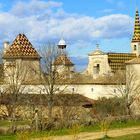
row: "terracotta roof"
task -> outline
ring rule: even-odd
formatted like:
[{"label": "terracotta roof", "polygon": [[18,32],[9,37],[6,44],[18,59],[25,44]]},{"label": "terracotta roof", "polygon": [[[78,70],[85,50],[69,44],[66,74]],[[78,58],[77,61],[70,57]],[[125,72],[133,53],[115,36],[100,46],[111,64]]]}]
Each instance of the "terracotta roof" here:
[{"label": "terracotta roof", "polygon": [[140,64],[140,57],[136,57],[138,58],[135,58],[126,62],[126,64]]},{"label": "terracotta roof", "polygon": [[125,64],[125,62],[133,59],[136,58],[136,54],[130,53],[108,53],[108,62],[111,68],[111,70],[115,71],[118,70],[125,70],[126,69]]},{"label": "terracotta roof", "polygon": [[58,56],[54,62],[54,65],[72,65],[70,66],[74,65],[66,55],[62,55]]},{"label": "terracotta roof", "polygon": [[139,14],[138,9],[136,9],[136,13],[135,20],[134,32],[133,37],[131,42],[140,42],[140,27]]},{"label": "terracotta roof", "polygon": [[28,39],[24,34],[19,34],[13,42],[12,44],[3,56],[3,58],[20,58],[22,57],[27,58],[25,57],[30,58],[40,58],[39,54],[37,52]]}]

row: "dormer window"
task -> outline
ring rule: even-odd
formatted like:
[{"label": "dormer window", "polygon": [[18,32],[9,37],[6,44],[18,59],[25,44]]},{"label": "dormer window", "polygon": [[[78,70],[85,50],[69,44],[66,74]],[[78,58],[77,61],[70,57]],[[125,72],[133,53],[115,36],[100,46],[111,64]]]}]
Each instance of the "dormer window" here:
[{"label": "dormer window", "polygon": [[137,46],[135,44],[134,46],[134,51],[138,50],[137,49]]}]

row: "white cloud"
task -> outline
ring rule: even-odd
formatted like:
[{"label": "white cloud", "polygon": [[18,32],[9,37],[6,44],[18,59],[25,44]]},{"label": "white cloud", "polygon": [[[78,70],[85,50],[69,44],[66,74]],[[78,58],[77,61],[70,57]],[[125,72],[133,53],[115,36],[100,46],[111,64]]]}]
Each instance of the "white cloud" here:
[{"label": "white cloud", "polygon": [[28,3],[22,2],[21,1],[16,4],[10,11],[6,13],[2,12],[0,14],[0,39],[4,41],[4,40],[11,39],[15,38],[15,35],[19,33],[24,33],[28,36],[31,41],[36,42],[42,42],[42,43],[46,42],[50,40],[57,40],[61,38],[63,33],[63,35],[64,39],[73,41],[82,40],[85,42],[89,42],[95,40],[105,39],[118,38],[124,38],[129,36],[132,32],[132,27],[133,23],[131,18],[127,15],[119,14],[110,15],[97,18],[86,16],[80,15],[73,13],[71,14],[64,11],[62,7],[62,3],[59,3],[51,1],[47,2],[38,0],[32,0],[32,1]]},{"label": "white cloud", "polygon": [[18,3],[14,6],[13,7],[11,10],[11,12],[18,16],[25,16],[40,14],[41,12],[43,13],[47,11],[50,11],[51,8],[54,8],[62,6],[62,3],[58,2],[50,1],[46,2],[42,0],[32,0],[28,3],[24,1],[22,1],[16,2]]}]

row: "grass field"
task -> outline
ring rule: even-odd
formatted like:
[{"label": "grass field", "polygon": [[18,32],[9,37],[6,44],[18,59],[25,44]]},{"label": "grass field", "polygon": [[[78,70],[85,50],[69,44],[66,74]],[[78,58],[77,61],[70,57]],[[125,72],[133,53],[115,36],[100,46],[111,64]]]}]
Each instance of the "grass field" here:
[{"label": "grass field", "polygon": [[[6,127],[10,126],[12,122],[7,120],[0,120],[0,127]],[[16,123],[15,121],[16,125],[26,125],[30,124],[30,121],[16,121]]]},{"label": "grass field", "polygon": [[[64,135],[69,135],[70,133],[70,129],[69,129],[63,128],[65,129],[56,130],[49,132],[47,131],[33,132],[30,133],[30,137],[34,138],[39,137],[43,137],[49,135],[47,134],[51,135],[55,135],[59,136]],[[125,128],[139,126],[140,126],[140,121],[136,121],[132,120],[131,121],[123,122],[118,122],[120,121],[112,123],[110,127],[111,131],[112,129]],[[80,132],[95,132],[100,131],[99,125],[94,125],[96,126],[92,126],[82,127],[80,128]],[[16,136],[14,135],[0,135],[0,140],[16,140]],[[4,121],[0,121],[0,126],[9,126],[8,122]],[[21,125],[22,123],[23,125],[29,123],[27,122],[23,121],[25,122],[18,122],[16,123]],[[140,140],[140,134],[136,135],[138,134],[134,135],[134,138],[137,140],[137,138],[138,136]],[[109,138],[109,140],[115,140],[113,139],[118,140],[115,138]],[[122,136],[121,139],[119,137],[119,140],[125,140]],[[131,138],[133,138],[133,135],[131,135]],[[130,138],[129,135],[128,138]]]}]

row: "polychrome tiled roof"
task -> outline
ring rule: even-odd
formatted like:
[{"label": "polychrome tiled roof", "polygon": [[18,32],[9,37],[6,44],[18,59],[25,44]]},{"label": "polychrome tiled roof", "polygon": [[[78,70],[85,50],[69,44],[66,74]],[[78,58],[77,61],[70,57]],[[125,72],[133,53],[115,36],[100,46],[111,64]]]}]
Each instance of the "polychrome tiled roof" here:
[{"label": "polychrome tiled roof", "polygon": [[3,56],[3,58],[22,58],[20,57],[27,58],[40,58],[39,54],[38,53],[32,45],[28,39],[24,34],[19,34],[13,42],[12,44],[9,48],[9,50],[8,48]]},{"label": "polychrome tiled roof", "polygon": [[66,55],[62,55],[58,56],[54,62],[54,65],[74,65]]},{"label": "polychrome tiled roof", "polygon": [[126,69],[125,62],[126,62],[135,58],[136,58],[136,54],[132,53],[108,53],[108,60],[109,66],[112,68],[110,69],[114,71],[119,70],[125,70]]},{"label": "polychrome tiled roof", "polygon": [[140,27],[139,14],[138,9],[136,9],[135,23],[134,29],[134,33],[132,39],[131,43],[132,42],[140,42]]}]

